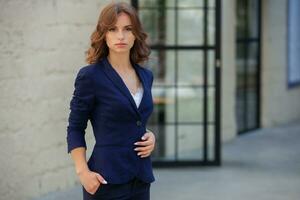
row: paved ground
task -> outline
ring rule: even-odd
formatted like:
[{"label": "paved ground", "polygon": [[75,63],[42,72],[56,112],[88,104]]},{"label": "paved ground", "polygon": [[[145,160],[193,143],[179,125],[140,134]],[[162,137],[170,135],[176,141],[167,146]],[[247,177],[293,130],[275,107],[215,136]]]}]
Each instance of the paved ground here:
[{"label": "paved ground", "polygon": [[[151,199],[156,200],[243,200],[300,200],[300,122],[298,123],[274,128],[258,130],[238,137],[232,141],[223,145],[223,163],[222,167],[201,167],[168,169],[153,169],[157,180],[151,186]],[[82,200],[80,185],[73,188],[62,192],[55,193],[51,193],[37,200]]]}]

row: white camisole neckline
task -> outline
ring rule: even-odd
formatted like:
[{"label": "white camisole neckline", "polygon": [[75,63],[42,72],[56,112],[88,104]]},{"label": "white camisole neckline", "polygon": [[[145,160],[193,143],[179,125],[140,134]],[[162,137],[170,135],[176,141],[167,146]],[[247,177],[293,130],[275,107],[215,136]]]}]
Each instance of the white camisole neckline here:
[{"label": "white camisole neckline", "polygon": [[138,108],[140,104],[143,96],[143,87],[139,87],[136,93],[134,94],[130,92],[137,106]]}]

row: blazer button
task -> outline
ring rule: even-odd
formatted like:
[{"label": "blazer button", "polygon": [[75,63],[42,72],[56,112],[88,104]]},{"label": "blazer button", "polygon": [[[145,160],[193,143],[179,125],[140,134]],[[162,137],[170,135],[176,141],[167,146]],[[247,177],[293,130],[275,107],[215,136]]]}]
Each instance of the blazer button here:
[{"label": "blazer button", "polygon": [[141,126],[142,124],[142,122],[138,120],[137,123],[136,121],[137,126]]}]

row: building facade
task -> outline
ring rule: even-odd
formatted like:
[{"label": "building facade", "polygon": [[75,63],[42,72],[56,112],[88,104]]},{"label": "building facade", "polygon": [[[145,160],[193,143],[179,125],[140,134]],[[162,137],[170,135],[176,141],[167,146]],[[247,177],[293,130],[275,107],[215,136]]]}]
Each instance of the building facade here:
[{"label": "building facade", "polygon": [[[153,156],[154,166],[205,165],[222,165],[222,144],[235,138],[242,134],[251,134],[251,130],[289,123],[300,119],[300,103],[299,66],[295,64],[300,54],[297,40],[298,30],[294,24],[300,9],[296,0],[225,0],[126,0],[136,7],[146,30],[149,34],[149,41],[152,51],[150,60],[146,66],[154,72],[153,98],[155,106],[148,128],[157,133],[157,145]],[[66,126],[75,75],[80,67],[86,65],[84,61],[84,51],[89,47],[89,36],[94,29],[101,7],[111,1],[81,0],[24,1],[11,0],[0,2],[1,43],[0,86],[3,95],[0,101],[1,110],[0,137],[0,144],[3,150],[0,156],[1,166],[0,196],[4,199],[32,199],[49,192],[68,188],[79,182],[71,158],[66,152]],[[91,154],[94,139],[90,125],[85,133],[88,146],[87,157]]]}]

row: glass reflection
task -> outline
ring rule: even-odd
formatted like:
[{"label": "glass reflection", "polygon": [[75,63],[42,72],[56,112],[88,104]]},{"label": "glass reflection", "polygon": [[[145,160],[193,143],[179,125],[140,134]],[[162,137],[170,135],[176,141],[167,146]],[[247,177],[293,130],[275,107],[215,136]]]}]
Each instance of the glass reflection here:
[{"label": "glass reflection", "polygon": [[178,85],[203,85],[203,51],[201,50],[185,50],[181,51],[178,51]]},{"label": "glass reflection", "polygon": [[203,126],[199,125],[182,125],[178,126],[178,159],[183,160],[201,160],[203,156]]},{"label": "glass reflection", "polygon": [[159,124],[174,123],[175,121],[175,88],[170,88],[156,87],[152,89],[152,93],[154,105],[154,110],[151,116],[150,124]]},{"label": "glass reflection", "polygon": [[156,86],[174,86],[175,84],[175,51],[173,50],[152,50],[149,61],[147,62],[146,67],[147,65],[154,75],[154,83],[152,83]]},{"label": "glass reflection", "polygon": [[204,27],[203,18],[203,10],[201,9],[189,9],[187,10],[178,10],[178,17],[178,44],[181,45],[203,45],[203,31]]},{"label": "glass reflection", "polygon": [[203,122],[203,89],[201,88],[197,88],[190,87],[186,88],[179,88],[177,93],[178,103],[178,121],[181,122]]}]

